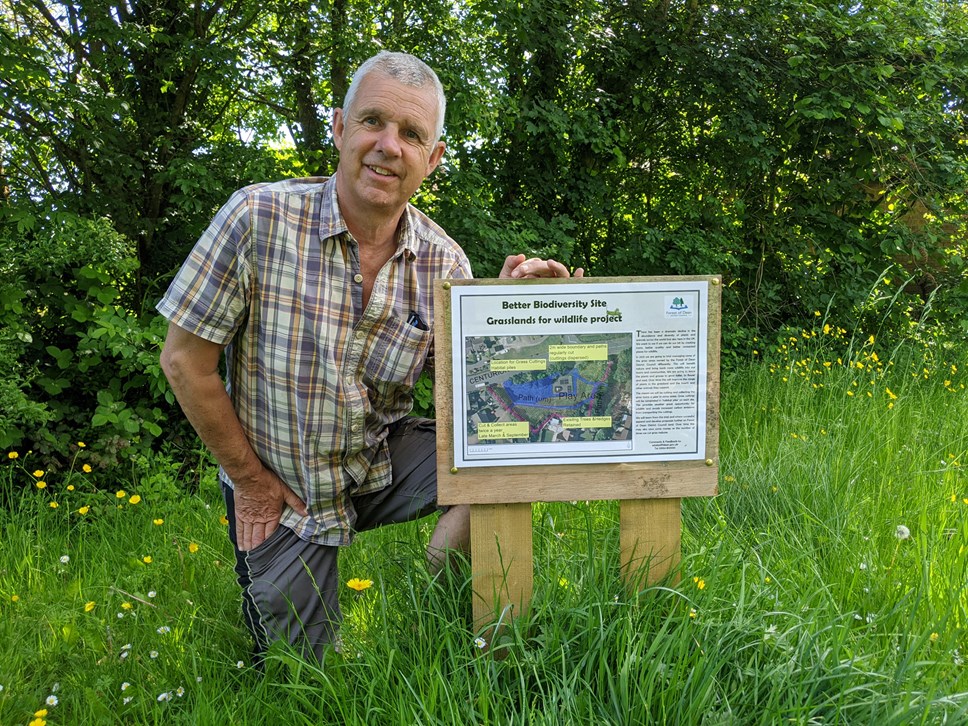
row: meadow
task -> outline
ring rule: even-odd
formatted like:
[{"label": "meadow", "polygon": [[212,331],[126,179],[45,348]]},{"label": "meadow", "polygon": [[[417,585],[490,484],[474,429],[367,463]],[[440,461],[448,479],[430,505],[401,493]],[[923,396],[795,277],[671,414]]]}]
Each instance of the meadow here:
[{"label": "meadow", "polygon": [[221,498],[210,466],[193,493],[174,480],[180,461],[138,461],[121,481],[95,486],[88,447],[76,441],[71,469],[53,473],[30,451],[3,452],[0,466],[0,723],[7,724],[586,724],[866,724],[965,723],[968,719],[966,578],[968,574],[968,403],[965,354],[928,339],[886,349],[875,336],[851,334],[819,316],[813,330],[792,330],[723,377],[719,496],[683,501],[683,555],[678,579],[633,594],[624,590],[618,573],[618,507],[614,501],[534,505],[535,591],[531,613],[481,654],[483,634],[472,631],[469,568],[436,580],[427,573],[422,552],[432,521],[368,532],[341,555],[344,610],[343,648],[319,666],[274,647],[263,675],[250,664]]}]

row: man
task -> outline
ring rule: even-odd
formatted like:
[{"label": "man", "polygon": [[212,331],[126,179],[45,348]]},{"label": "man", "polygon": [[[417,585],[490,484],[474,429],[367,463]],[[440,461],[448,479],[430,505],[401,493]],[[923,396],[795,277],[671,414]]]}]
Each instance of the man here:
[{"label": "man", "polygon": [[[188,419],[219,462],[246,621],[253,634],[257,660],[271,641],[285,638],[304,653],[321,659],[339,621],[337,547],[349,544],[354,532],[430,514],[437,510],[434,422],[410,417],[412,387],[432,352],[433,279],[471,277],[467,256],[436,224],[409,204],[410,197],[442,160],[445,99],[439,80],[428,66],[411,55],[383,52],[365,62],[355,74],[343,108],[334,111],[333,134],[340,158],[335,176],[252,185],[234,194],[204,233],[157,308],[171,322],[162,358],[163,368]],[[440,566],[447,549],[466,549],[469,536],[468,507],[457,505],[441,515],[427,551],[433,566]],[[500,277],[512,278],[570,276],[559,262],[508,256]],[[223,386],[217,366],[225,350],[228,382]]]}]

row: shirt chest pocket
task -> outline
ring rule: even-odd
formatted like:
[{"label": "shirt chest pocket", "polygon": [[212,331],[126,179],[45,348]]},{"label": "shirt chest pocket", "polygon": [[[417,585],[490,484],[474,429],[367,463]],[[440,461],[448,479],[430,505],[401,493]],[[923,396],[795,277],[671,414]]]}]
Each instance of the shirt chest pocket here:
[{"label": "shirt chest pocket", "polygon": [[388,321],[381,329],[367,353],[363,367],[365,383],[380,396],[391,398],[400,393],[409,393],[423,368],[433,337],[431,330],[423,330],[399,318],[395,318]]}]

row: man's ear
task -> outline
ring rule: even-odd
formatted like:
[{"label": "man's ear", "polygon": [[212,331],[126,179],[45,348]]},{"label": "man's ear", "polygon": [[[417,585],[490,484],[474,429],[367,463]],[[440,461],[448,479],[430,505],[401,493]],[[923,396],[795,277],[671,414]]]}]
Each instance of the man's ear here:
[{"label": "man's ear", "polygon": [[425,176],[429,176],[437,167],[441,161],[446,147],[444,141],[437,141],[428,160],[427,169]]},{"label": "man's ear", "polygon": [[343,130],[344,132],[343,109],[341,108],[335,108],[333,115],[333,132],[334,144],[339,151],[341,149]]}]

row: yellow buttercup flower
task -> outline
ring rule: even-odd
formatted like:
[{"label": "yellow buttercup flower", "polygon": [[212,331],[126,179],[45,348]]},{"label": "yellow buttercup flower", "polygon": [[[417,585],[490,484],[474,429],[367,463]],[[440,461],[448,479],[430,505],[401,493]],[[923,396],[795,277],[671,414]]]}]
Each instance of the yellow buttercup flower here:
[{"label": "yellow buttercup flower", "polygon": [[165,519],[157,518],[153,520],[153,524],[157,526],[159,526],[163,524]]},{"label": "yellow buttercup flower", "polygon": [[78,509],[78,513],[82,515],[86,515],[90,510],[89,506],[85,505],[86,506],[83,506]]},{"label": "yellow buttercup flower", "polygon": [[372,580],[367,579],[351,578],[346,584],[349,588],[359,592],[370,588],[373,584]]},{"label": "yellow buttercup flower", "polygon": [[40,489],[43,489],[47,487],[47,483],[46,482],[41,480],[36,482],[36,487]]},{"label": "yellow buttercup flower", "polygon": [[129,502],[130,504],[135,505],[141,502],[141,498],[140,495],[135,494],[130,497]]},{"label": "yellow buttercup flower", "polygon": [[189,552],[193,554],[197,552],[199,549],[198,543],[192,542],[188,544],[188,548]]},{"label": "yellow buttercup flower", "polygon": [[80,448],[85,448],[86,446],[86,444],[82,441],[78,441],[76,445]]},{"label": "yellow buttercup flower", "polygon": [[153,561],[151,556],[149,555],[142,558],[144,563],[149,564]]},{"label": "yellow buttercup flower", "polygon": [[126,491],[122,489],[116,492],[116,498],[121,499],[125,498],[127,495]]},{"label": "yellow buttercup flower", "polygon": [[84,464],[82,467],[82,471],[85,473],[89,473],[92,471],[92,467],[88,464]]},{"label": "yellow buttercup flower", "polygon": [[85,612],[89,612],[93,610],[94,609],[96,604],[95,601],[90,601],[85,604],[84,609]]},{"label": "yellow buttercup flower", "polygon": [[12,451],[8,453],[8,459],[13,460],[18,459],[19,457],[19,453],[15,451]]},{"label": "yellow buttercup flower", "polygon": [[39,478],[37,479],[43,478],[43,477],[45,473],[43,470],[35,470],[33,473],[34,477]]}]

